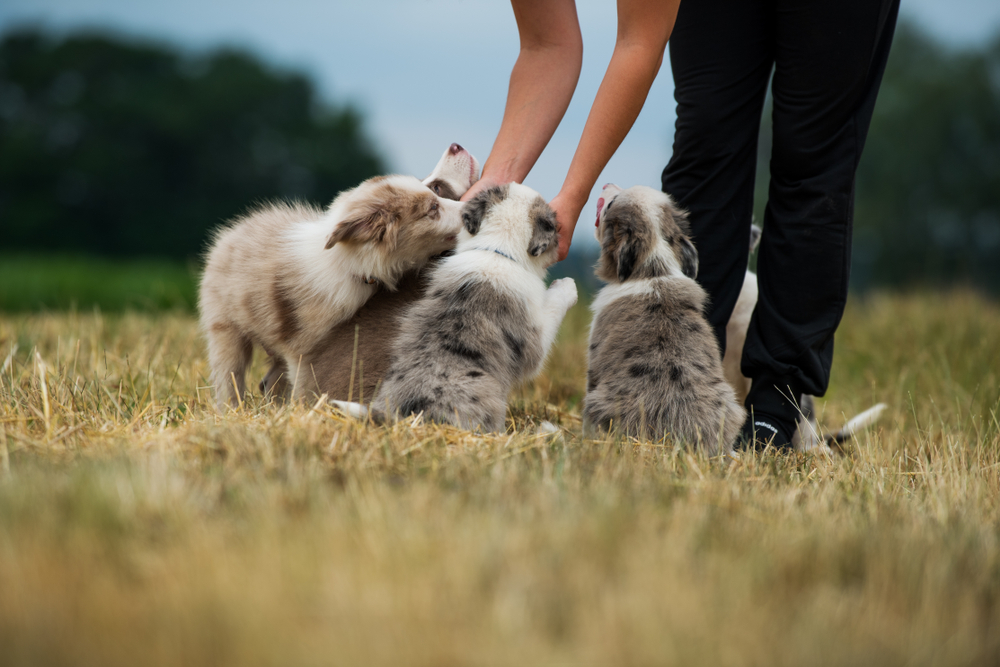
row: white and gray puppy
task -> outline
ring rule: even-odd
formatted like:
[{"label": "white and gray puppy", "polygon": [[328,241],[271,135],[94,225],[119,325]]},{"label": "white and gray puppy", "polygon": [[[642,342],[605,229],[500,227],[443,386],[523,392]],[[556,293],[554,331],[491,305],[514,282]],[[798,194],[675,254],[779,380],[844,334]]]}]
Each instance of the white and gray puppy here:
[{"label": "white and gray puppy", "polygon": [[686,213],[679,209],[668,195],[643,185],[624,190],[608,183],[598,201],[597,238],[602,247],[596,275],[607,283],[591,305],[594,314],[589,341],[587,389],[584,406],[586,428],[611,429],[657,441],[666,435],[700,448],[711,455],[730,452],[745,418],[745,411],[737,402],[732,388],[724,379],[717,341],[703,314],[707,294],[695,281],[698,264],[697,253],[689,238]]},{"label": "white and gray puppy", "polygon": [[[752,383],[741,371],[742,355],[748,329],[758,298],[757,275],[747,268],[743,285],[726,330],[726,351],[722,362],[727,381],[733,386],[740,404],[744,403]],[[872,426],[879,418],[887,406],[883,403],[879,403],[852,418],[837,432],[821,434],[816,420],[814,396],[802,393],[798,398],[800,415],[792,441],[793,448],[800,451],[807,451],[816,448],[837,448],[858,433]],[[752,255],[761,239],[762,231],[756,224],[751,224],[749,254]]]},{"label": "white and gray puppy", "polygon": [[256,344],[283,358],[294,398],[301,394],[297,381],[300,361],[336,324],[350,318],[375,292],[380,284],[394,289],[398,277],[408,270],[425,265],[429,258],[452,247],[461,228],[461,204],[438,197],[415,177],[394,175],[374,177],[338,195],[325,211],[298,203],[270,203],[240,218],[216,233],[201,281],[199,300],[202,327],[208,342],[210,377],[219,406],[238,403],[245,392],[245,373]]},{"label": "white and gray puppy", "polygon": [[[371,298],[350,318],[333,326],[311,351],[302,356],[300,365],[303,370],[298,377],[298,388],[308,396],[326,394],[332,399],[371,398],[388,368],[392,345],[398,332],[402,312],[423,295],[427,285],[426,268],[420,265],[399,277],[395,290],[381,285]],[[479,179],[479,164],[475,157],[460,145],[454,142],[446,149],[432,172],[421,182],[442,198],[456,201]],[[291,389],[283,357],[272,355],[270,369],[259,385],[262,394],[286,399]],[[458,236],[468,235],[462,228]]]},{"label": "white and gray puppy", "polygon": [[[554,281],[547,290],[544,281],[547,267],[553,263],[558,249],[555,214],[538,193],[523,185],[512,184],[488,189],[467,203],[463,215],[465,227],[472,237],[459,242],[454,256],[444,258],[432,272],[426,295],[405,314],[388,373],[372,405],[372,415],[378,419],[422,413],[430,420],[488,432],[505,431],[507,397],[513,386],[538,374],[567,311],[577,300],[576,284],[569,278]],[[344,411],[359,417],[368,413],[361,405],[336,402]]]}]

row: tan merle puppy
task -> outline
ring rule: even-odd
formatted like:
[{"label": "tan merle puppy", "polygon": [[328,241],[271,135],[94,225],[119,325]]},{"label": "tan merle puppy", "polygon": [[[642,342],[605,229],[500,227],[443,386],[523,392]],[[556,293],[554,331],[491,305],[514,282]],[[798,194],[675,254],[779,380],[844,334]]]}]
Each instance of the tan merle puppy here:
[{"label": "tan merle puppy", "polygon": [[746,415],[723,376],[718,344],[703,314],[706,293],[694,280],[698,264],[697,254],[687,234],[686,216],[666,194],[641,185],[625,190],[610,184],[605,186],[598,204],[597,236],[602,248],[596,275],[608,283],[598,294],[592,306],[594,317],[590,335],[587,391],[583,414],[589,428],[610,429],[657,441],[667,435],[713,454],[730,451]]},{"label": "tan merle puppy", "polygon": [[[420,267],[407,272],[399,278],[395,290],[379,284],[373,296],[348,320],[334,325],[316,346],[302,357],[299,379],[302,392],[316,396],[325,394],[332,399],[367,401],[371,399],[388,369],[393,342],[397,336],[402,313],[425,293],[428,267]],[[421,182],[442,198],[456,201],[479,179],[479,163],[473,155],[457,143],[453,143],[444,152],[431,174]],[[284,360],[279,356],[271,356],[271,368],[259,386],[263,394],[286,399],[290,391]]]},{"label": "tan merle puppy", "polygon": [[236,404],[243,399],[245,370],[251,361],[253,346],[258,344],[284,360],[293,397],[302,395],[299,373],[301,358],[312,350],[334,325],[349,318],[383,285],[393,288],[403,273],[426,264],[429,258],[452,247],[461,228],[461,204],[440,198],[412,176],[383,176],[369,179],[353,189],[341,193],[325,211],[307,205],[283,203],[266,205],[238,219],[216,234],[202,277],[199,300],[202,328],[208,341],[210,376],[218,404]]},{"label": "tan merle puppy", "polygon": [[[544,281],[547,267],[554,262],[558,246],[554,213],[536,192],[518,183],[486,190],[468,203],[463,216],[471,238],[460,242],[453,256],[444,258],[431,274],[427,295],[404,316],[392,363],[379,392],[372,404],[373,416],[379,419],[423,413],[426,419],[489,432],[505,431],[507,396],[514,386],[539,372],[567,310],[577,301],[576,284],[570,279],[556,280],[547,290]],[[368,411],[358,404],[335,402],[342,410],[360,417]]]}]

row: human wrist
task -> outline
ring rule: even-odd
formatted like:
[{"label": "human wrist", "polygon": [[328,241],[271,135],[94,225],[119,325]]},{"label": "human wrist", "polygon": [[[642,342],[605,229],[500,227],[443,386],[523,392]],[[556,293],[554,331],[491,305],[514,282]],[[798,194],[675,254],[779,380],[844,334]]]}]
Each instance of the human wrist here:
[{"label": "human wrist", "polygon": [[489,182],[500,185],[515,182],[519,183],[523,181],[525,175],[517,167],[517,158],[513,156],[506,159],[488,160],[483,169],[481,179],[487,179]]},{"label": "human wrist", "polygon": [[564,184],[555,199],[559,200],[563,210],[574,215],[572,224],[576,225],[576,219],[586,204],[590,193],[590,188],[585,189],[579,186],[574,186],[570,184]]}]

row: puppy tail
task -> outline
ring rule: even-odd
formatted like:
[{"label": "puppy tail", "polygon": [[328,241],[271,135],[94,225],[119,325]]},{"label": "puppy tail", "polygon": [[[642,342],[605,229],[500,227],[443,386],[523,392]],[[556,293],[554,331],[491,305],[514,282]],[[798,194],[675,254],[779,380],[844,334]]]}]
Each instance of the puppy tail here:
[{"label": "puppy tail", "polygon": [[879,403],[854,417],[847,422],[838,432],[831,434],[827,434],[824,438],[825,443],[831,446],[838,446],[845,442],[857,434],[869,428],[878,421],[882,413],[888,406],[883,403]]}]

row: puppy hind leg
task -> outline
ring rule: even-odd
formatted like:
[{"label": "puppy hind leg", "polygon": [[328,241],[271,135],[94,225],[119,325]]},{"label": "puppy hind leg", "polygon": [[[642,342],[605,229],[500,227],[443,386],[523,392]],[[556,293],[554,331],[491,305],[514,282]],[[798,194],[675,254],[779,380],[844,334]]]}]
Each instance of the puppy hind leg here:
[{"label": "puppy hind leg", "polygon": [[245,374],[252,358],[252,341],[237,330],[234,326],[226,324],[211,325],[208,334],[209,365],[211,370],[210,379],[215,392],[217,406],[221,408],[228,404],[235,407],[240,404],[245,393]]}]

